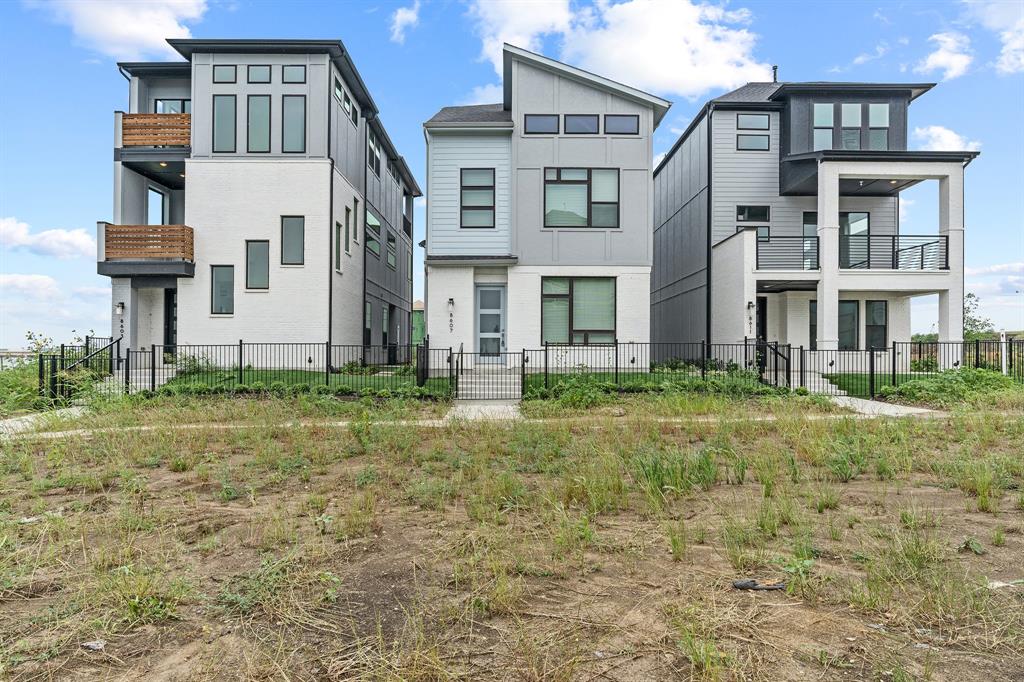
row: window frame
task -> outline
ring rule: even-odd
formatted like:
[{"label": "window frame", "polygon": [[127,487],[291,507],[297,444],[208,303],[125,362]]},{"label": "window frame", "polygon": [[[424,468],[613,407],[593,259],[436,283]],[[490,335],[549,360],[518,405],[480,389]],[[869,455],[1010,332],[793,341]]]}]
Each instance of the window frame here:
[{"label": "window frame", "polygon": [[[191,114],[191,98],[177,98],[172,97],[168,98],[153,98],[153,114],[166,114],[170,112],[161,112],[157,111],[159,102],[180,102],[182,111],[178,114],[171,114],[169,115]],[[188,111],[184,111],[187,107]],[[186,108],[186,102],[188,105]]]},{"label": "window frame", "polygon": [[[459,178],[460,182],[459,189],[459,225],[460,229],[494,229],[496,224],[496,168],[476,167],[459,168]],[[464,177],[465,171],[491,171],[491,183],[489,186],[481,185],[473,185],[468,188],[475,190],[489,189],[492,194],[492,200],[489,206],[478,206],[464,207],[462,203],[462,193],[467,187],[464,183]],[[464,210],[481,212],[489,210],[491,214],[491,225],[464,225],[463,220]]]},{"label": "window frame", "polygon": [[[245,291],[264,291],[269,290],[270,268],[270,240],[262,239],[257,239],[251,240],[247,239],[245,242]],[[250,244],[265,244],[267,251],[267,268],[266,277],[267,285],[263,287],[255,286],[251,286],[249,279],[250,274],[249,251]]]},{"label": "window frame", "polygon": [[[770,131],[770,113],[754,112],[737,112],[736,117],[736,130]],[[745,126],[740,124],[741,117],[763,117],[765,121],[765,127],[755,127]]]},{"label": "window frame", "polygon": [[[542,346],[613,346],[617,341],[617,327],[618,317],[617,294],[617,277],[589,276],[578,277],[568,276],[541,276],[541,314],[540,333]],[[611,280],[613,285],[612,290],[613,317],[614,325],[611,330],[574,330],[573,321],[573,298],[574,288],[576,280]],[[544,342],[544,299],[568,300],[568,315],[567,342]],[[569,283],[569,291],[565,294],[544,294],[544,281],[548,279],[566,279]],[[613,341],[589,343],[588,338],[591,333],[596,334],[611,334]],[[574,343],[574,334],[583,334],[584,338],[583,344]]]},{"label": "window frame", "polygon": [[341,222],[336,220],[334,223],[334,271],[341,274],[341,244],[342,226]]},{"label": "window frame", "polygon": [[[835,149],[835,125],[836,117],[835,112],[836,102],[817,102],[811,101],[811,120],[812,126],[811,151],[829,151]],[[814,110],[817,105],[828,106],[831,112],[831,125],[827,126],[815,124]],[[816,148],[814,142],[815,132],[819,130],[827,130],[829,134],[829,142],[828,146],[820,149]]]},{"label": "window frame", "polygon": [[[280,265],[285,266],[304,266],[305,232],[305,215],[281,215],[280,220]],[[301,236],[302,235],[300,252],[301,260],[297,262],[285,262],[285,225],[286,219],[300,219],[302,228]]]},{"label": "window frame", "polygon": [[[237,154],[237,95],[233,94],[212,94],[211,129],[211,153],[216,154]],[[217,102],[219,98],[226,101],[231,100],[233,109],[232,124],[231,149],[217,149]]]},{"label": "window frame", "polygon": [[372,128],[368,128],[367,143],[368,150],[367,157],[367,165],[379,179],[380,177],[380,164],[381,156],[380,141],[375,132]]},{"label": "window frame", "polygon": [[359,245],[359,214],[360,216],[359,207],[359,201],[358,197],[353,197],[353,243]]},{"label": "window frame", "polygon": [[[840,149],[845,150],[858,151],[864,149],[863,130],[865,123],[865,111],[866,104],[863,102],[839,102],[839,127]],[[858,120],[856,125],[846,125],[845,118],[844,109],[847,105],[852,106],[856,105],[858,113]],[[845,141],[845,136],[847,132],[851,132],[856,131],[857,137],[857,147],[847,147]]]},{"label": "window frame", "polygon": [[[561,117],[557,114],[524,114],[523,135],[558,135],[561,131]],[[529,121],[532,119],[543,119],[554,119],[556,129],[552,131],[535,132],[529,130]]]},{"label": "window frame", "polygon": [[[269,154],[272,150],[272,97],[268,94],[247,94],[246,129],[246,153],[253,154]],[[267,117],[266,150],[252,150],[252,121],[251,116],[253,99],[265,99],[267,102]]]},{"label": "window frame", "polygon": [[[370,211],[368,207],[363,208],[368,215],[372,215],[377,226],[364,218],[364,234],[367,252],[372,253],[379,259],[381,258],[381,232],[384,228],[382,223],[378,217]],[[376,243],[376,249],[371,245]]]},{"label": "window frame", "polygon": [[[867,149],[870,151],[888,151],[889,147],[889,133],[891,126],[891,109],[890,102],[866,102],[867,114],[866,121],[868,137],[867,142]],[[871,108],[876,105],[884,105],[886,108],[886,126],[872,125],[871,118]],[[876,149],[872,144],[872,133],[878,131],[884,131],[885,135],[885,147]]]},{"label": "window frame", "polygon": [[[307,149],[308,127],[308,111],[306,99],[306,95],[290,94],[284,94],[281,99],[282,114],[281,121],[281,154],[305,154]],[[286,127],[285,102],[290,99],[297,99],[302,101],[302,148],[299,150],[285,148],[285,133]]]},{"label": "window frame", "polygon": [[[889,316],[888,313],[888,300],[873,299],[864,301],[865,335],[865,341],[866,349],[879,348],[883,349],[888,347],[889,338],[888,333]],[[871,323],[870,307],[875,304],[882,304],[884,311],[884,322],[880,325]],[[879,328],[882,330],[883,344],[875,346],[868,343],[871,336],[871,331]]]},{"label": "window frame", "polygon": [[[593,167],[554,167],[548,166],[543,168],[543,229],[549,229],[622,230],[621,211],[621,168]],[[587,189],[587,224],[571,226],[553,226],[547,224],[547,189],[548,185],[585,185]],[[617,201],[613,202],[593,200],[593,170],[606,171],[616,171],[616,191]],[[612,226],[593,226],[593,207],[595,205],[616,205],[616,224]],[[587,180],[562,180],[561,175],[564,170],[576,171],[585,170],[587,174]],[[547,178],[549,169],[556,171],[556,180],[551,180]]]},{"label": "window frame", "polygon": [[385,228],[384,230],[386,234],[385,236],[386,256],[385,261],[388,267],[393,270],[397,270],[397,237],[391,229]]},{"label": "window frame", "polygon": [[[601,118],[599,114],[563,114],[561,123],[563,134],[568,135],[599,135],[601,132]],[[583,132],[573,132],[569,130],[569,119],[592,119],[595,124],[595,130],[592,132],[587,131]]]},{"label": "window frame", "polygon": [[[213,64],[212,67],[211,79],[213,84],[237,84],[237,64]],[[218,80],[217,75],[219,69],[226,69],[230,68],[232,73],[231,80]]]},{"label": "window frame", "polygon": [[347,206],[345,208],[344,235],[345,235],[344,250],[347,255],[351,255],[351,226],[352,208]]},{"label": "window frame", "polygon": [[370,301],[364,299],[364,317],[363,340],[363,346],[368,348],[372,346],[372,311],[373,307]]},{"label": "window frame", "polygon": [[[860,330],[861,322],[860,299],[840,299],[837,303],[837,350],[860,350]],[[841,335],[842,331],[839,322],[842,318],[841,310],[844,304],[854,304],[855,311],[854,322],[854,332],[855,336],[852,348],[843,347]]]},{"label": "window frame", "polygon": [[[235,282],[234,275],[234,270],[235,266],[232,264],[211,264],[210,267],[211,278],[210,276],[211,287],[210,312],[211,316],[232,316],[234,313],[234,286]],[[230,310],[222,312],[215,311],[216,279],[215,273],[217,269],[226,269],[230,271],[231,275],[231,285]]]},{"label": "window frame", "polygon": [[809,350],[813,351],[817,350],[817,299],[809,299],[809,324],[808,328],[809,338]]},{"label": "window frame", "polygon": [[[771,223],[771,205],[736,205],[736,222],[761,223]],[[741,213],[740,208],[763,208],[767,210],[765,219],[745,217],[740,217]]]},{"label": "window frame", "polygon": [[[305,64],[282,64],[281,75],[281,80],[282,84],[306,84],[307,80],[307,70]],[[288,72],[288,69],[301,69],[302,76],[302,80],[288,80],[285,74]]]},{"label": "window frame", "polygon": [[[272,65],[268,64],[248,64],[246,70],[246,80],[247,84],[270,84],[272,81]],[[252,68],[267,68],[267,79],[264,81],[252,79]]]},{"label": "window frame", "polygon": [[[619,135],[638,136],[640,133],[640,116],[637,114],[605,114],[603,123],[604,127],[603,130],[606,135]],[[635,123],[635,132],[608,132],[608,122],[610,118],[619,120],[628,119],[632,119]]]},{"label": "window frame", "polygon": [[[735,151],[750,152],[771,152],[770,134],[736,133],[736,147]],[[741,138],[764,138],[767,142],[767,146],[762,149],[747,148],[741,147]]]}]

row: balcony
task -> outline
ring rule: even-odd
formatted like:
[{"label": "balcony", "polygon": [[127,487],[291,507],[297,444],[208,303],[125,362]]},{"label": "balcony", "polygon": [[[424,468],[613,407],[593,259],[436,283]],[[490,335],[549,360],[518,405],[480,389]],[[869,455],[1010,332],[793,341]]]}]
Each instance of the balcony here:
[{"label": "balcony", "polygon": [[121,147],[186,147],[190,145],[191,118],[190,114],[121,114]]},{"label": "balcony", "polygon": [[193,229],[185,225],[116,225],[100,222],[97,226],[98,274],[110,276],[155,276],[194,277],[194,242]]},{"label": "balcony", "polygon": [[775,270],[804,271],[817,270],[819,266],[819,242],[817,236],[772,236],[767,239],[758,239],[756,254],[756,269],[761,270]]},{"label": "balcony", "polygon": [[944,235],[864,235],[841,235],[839,246],[839,268],[845,269],[891,270],[906,271],[941,271],[949,269],[948,254],[948,237]]}]

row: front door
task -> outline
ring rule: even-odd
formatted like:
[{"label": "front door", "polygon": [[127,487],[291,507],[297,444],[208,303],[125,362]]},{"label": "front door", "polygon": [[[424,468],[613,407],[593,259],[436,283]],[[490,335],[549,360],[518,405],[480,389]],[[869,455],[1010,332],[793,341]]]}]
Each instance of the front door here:
[{"label": "front door", "polygon": [[479,286],[476,290],[477,326],[477,349],[480,354],[480,362],[504,362],[502,353],[505,349],[505,286],[498,286]]}]

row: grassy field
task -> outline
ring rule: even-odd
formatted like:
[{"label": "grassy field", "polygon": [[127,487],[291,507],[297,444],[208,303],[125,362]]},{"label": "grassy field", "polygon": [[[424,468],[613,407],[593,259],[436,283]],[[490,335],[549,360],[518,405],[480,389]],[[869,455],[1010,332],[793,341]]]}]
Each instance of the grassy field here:
[{"label": "grassy field", "polygon": [[[870,375],[866,373],[836,373],[832,374],[822,374],[824,378],[849,395],[864,397],[870,396]],[[876,394],[885,386],[892,386],[891,374],[884,372],[877,372],[875,376],[875,390]],[[912,377],[902,376],[897,377],[898,381],[908,381]]]},{"label": "grassy field", "polygon": [[[933,679],[972,680],[1014,679],[1024,674],[1024,586],[1020,558],[1024,553],[1024,419],[981,409],[939,420],[806,419],[823,405],[762,398],[633,396],[621,413],[598,412],[599,419],[427,428],[376,421],[380,415],[409,416],[431,407],[332,401],[306,396],[288,400],[168,398],[118,403],[88,418],[94,426],[125,422],[158,425],[150,432],[108,432],[56,441],[0,442],[0,679],[348,679],[399,680]],[[355,418],[349,427],[166,430],[158,427],[195,419],[270,424],[280,419],[342,414]],[[740,417],[753,408],[778,419],[670,424],[646,418],[656,412]],[[734,579],[786,582],[784,591],[750,592],[733,588]],[[102,639],[101,652],[81,646]]]}]

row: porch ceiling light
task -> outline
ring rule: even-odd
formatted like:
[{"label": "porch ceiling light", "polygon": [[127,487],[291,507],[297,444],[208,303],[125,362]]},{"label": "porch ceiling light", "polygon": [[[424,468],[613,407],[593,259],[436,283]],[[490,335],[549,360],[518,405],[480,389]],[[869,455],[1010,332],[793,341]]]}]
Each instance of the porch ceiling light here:
[{"label": "porch ceiling light", "polygon": [[889,181],[889,184],[894,185],[895,185],[899,182],[897,180],[893,179]]},{"label": "porch ceiling light", "polygon": [[159,162],[160,167],[167,167],[167,162]]}]

